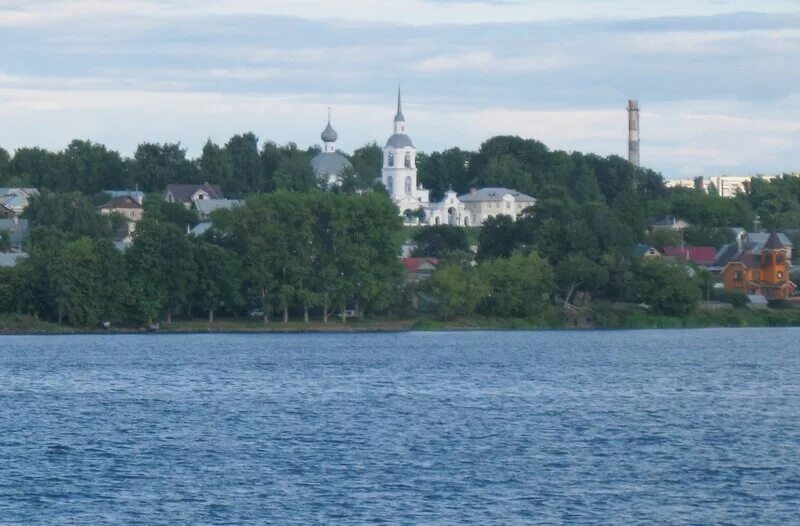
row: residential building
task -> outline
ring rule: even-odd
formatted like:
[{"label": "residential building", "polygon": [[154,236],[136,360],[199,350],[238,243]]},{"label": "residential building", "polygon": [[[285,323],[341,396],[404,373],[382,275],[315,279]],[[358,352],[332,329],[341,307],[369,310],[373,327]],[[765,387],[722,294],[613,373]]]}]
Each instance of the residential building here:
[{"label": "residential building", "polygon": [[136,223],[142,220],[144,212],[143,205],[132,197],[126,195],[111,200],[98,208],[101,214],[107,215],[114,213],[120,214],[130,222]]},{"label": "residential building", "polygon": [[647,259],[652,259],[661,258],[662,254],[654,247],[651,245],[639,244],[634,247],[633,251],[633,255],[638,258]]},{"label": "residential building", "polygon": [[232,209],[242,205],[244,203],[240,200],[222,199],[199,199],[201,200],[194,201],[192,206],[196,209],[201,220],[205,220],[209,219],[212,213],[217,210],[224,209]]},{"label": "residential building", "polygon": [[104,190],[103,193],[108,194],[111,200],[116,199],[122,197],[130,197],[141,205],[143,204],[145,195],[144,192],[137,190]]},{"label": "residential building", "polygon": [[23,259],[27,257],[27,253],[21,252],[0,252],[0,267],[5,268],[10,268],[14,267]]},{"label": "residential building", "polygon": [[667,217],[655,222],[650,225],[650,231],[658,231],[669,230],[677,232],[682,232],[691,225],[688,222],[674,217]]},{"label": "residential building", "polygon": [[201,222],[194,227],[188,230],[187,235],[195,237],[199,237],[209,231],[213,228],[213,222]]},{"label": "residential building", "polygon": [[225,199],[221,189],[218,185],[204,184],[169,184],[165,192],[165,201],[173,203],[180,203],[188,208],[198,201],[210,199]]},{"label": "residential building", "polygon": [[479,225],[490,218],[502,215],[510,216],[515,221],[522,211],[534,205],[536,201],[533,197],[514,190],[500,187],[490,187],[479,189],[472,189],[470,193],[459,196],[459,200],[464,203],[466,209],[471,216],[474,225]]},{"label": "residential building", "polygon": [[0,188],[0,205],[3,209],[0,213],[4,218],[8,219],[19,216],[27,207],[31,198],[39,195],[39,191],[34,188]]},{"label": "residential building", "polygon": [[6,232],[8,236],[10,248],[12,252],[22,252],[23,244],[27,238],[29,230],[29,225],[28,220],[15,217],[11,219],[0,219],[0,232]]},{"label": "residential building", "polygon": [[[747,233],[740,229],[736,229],[738,230],[736,241],[721,248],[718,252],[711,269],[717,271],[722,271],[727,264],[740,257],[743,253],[748,252],[760,256],[771,235],[768,233]],[[778,238],[785,249],[789,260],[793,260],[793,244],[785,233],[777,233]]]},{"label": "residential building", "polygon": [[727,263],[723,270],[723,280],[725,289],[738,291],[750,295],[762,295],[768,300],[787,300],[794,297],[797,287],[790,279],[791,261],[791,248],[785,245],[780,235],[772,232],[764,244],[759,246],[759,250],[744,249]]},{"label": "residential building", "polygon": [[713,247],[692,247],[670,246],[665,246],[662,250],[665,259],[671,259],[677,261],[690,262],[702,267],[708,267],[713,265],[716,259],[717,249]]},{"label": "residential building", "polygon": [[429,279],[438,267],[439,261],[437,258],[420,257],[405,257],[407,258],[400,258],[407,271],[407,277],[406,281],[409,283],[417,283]]},{"label": "residential building", "polygon": [[665,183],[668,188],[691,188],[708,192],[712,185],[720,197],[731,198],[746,191],[746,185],[750,183],[752,179],[758,179],[770,181],[777,177],[771,176],[756,175],[758,176],[733,176],[699,177],[688,179],[680,179],[666,180]]}]

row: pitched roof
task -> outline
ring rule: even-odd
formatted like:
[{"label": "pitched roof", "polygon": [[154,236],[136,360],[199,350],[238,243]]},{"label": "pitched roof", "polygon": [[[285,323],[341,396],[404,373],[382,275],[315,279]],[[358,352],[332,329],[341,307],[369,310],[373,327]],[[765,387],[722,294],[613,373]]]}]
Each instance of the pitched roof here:
[{"label": "pitched roof", "polygon": [[190,236],[198,237],[204,234],[212,228],[213,224],[210,222],[201,222],[188,232]]},{"label": "pitched roof", "polygon": [[506,196],[511,195],[516,201],[523,202],[529,202],[534,203],[536,200],[532,197],[512,189],[500,187],[485,187],[460,196],[459,200],[463,202],[474,202],[497,201],[502,201]]},{"label": "pitched roof", "polygon": [[439,262],[438,258],[416,257],[410,257],[406,258],[401,258],[402,263],[404,264],[407,270],[411,273],[415,272],[420,269],[423,265],[430,265],[436,267]]},{"label": "pitched roof", "polygon": [[717,250],[713,247],[691,247],[665,246],[663,249],[663,254],[668,257],[672,257],[682,261],[690,261],[698,265],[705,266],[711,265],[716,261]]},{"label": "pitched roof", "polygon": [[108,195],[113,199],[125,196],[129,196],[140,203],[142,203],[145,195],[143,191],[135,190],[105,190],[102,192]]},{"label": "pitched roof", "polygon": [[102,209],[142,209],[143,207],[140,203],[130,196],[124,195],[111,200],[98,208]]},{"label": "pitched roof", "polygon": [[231,209],[242,205],[242,201],[238,200],[222,199],[206,199],[197,201],[194,205],[198,212],[203,215],[209,215],[214,211],[220,209]]},{"label": "pitched roof", "polygon": [[210,199],[223,199],[224,197],[221,188],[217,185],[213,185],[205,184],[201,185],[195,184],[171,184],[167,186],[167,193],[171,193],[175,200],[181,202],[186,202],[190,201],[193,195],[199,190],[203,190],[208,194]]},{"label": "pitched roof", "polygon": [[783,243],[780,238],[780,236],[776,233],[772,233],[764,246],[764,250],[781,250],[787,248]]}]

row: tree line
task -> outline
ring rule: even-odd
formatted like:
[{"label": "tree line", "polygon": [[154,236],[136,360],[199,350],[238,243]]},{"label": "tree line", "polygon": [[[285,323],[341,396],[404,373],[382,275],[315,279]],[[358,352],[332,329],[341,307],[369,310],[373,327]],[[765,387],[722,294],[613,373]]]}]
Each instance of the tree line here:
[{"label": "tree line", "polygon": [[135,230],[132,246],[123,253],[112,245],[114,217],[84,213],[86,203],[76,195],[60,196],[61,206],[52,195],[33,203],[33,213],[37,212],[47,198],[60,210],[32,230],[28,245],[28,256],[15,267],[0,270],[0,303],[7,312],[33,315],[40,318],[80,326],[90,326],[107,321],[117,324],[152,323],[157,320],[171,321],[173,316],[194,317],[205,314],[212,322],[217,313],[240,316],[256,312],[265,323],[277,312],[285,323],[294,314],[309,322],[312,315],[327,323],[333,314],[352,310],[355,316],[388,312],[394,305],[402,284],[402,266],[397,256],[401,221],[387,196],[375,192],[362,195],[316,191],[301,193],[282,190],[271,194],[250,197],[242,207],[216,213],[214,229],[199,238],[188,236],[177,215],[166,211],[172,207],[168,202],[149,209]]},{"label": "tree line", "polygon": [[[620,158],[551,151],[538,141],[504,136],[489,139],[475,152],[456,149],[418,155],[419,179],[436,196],[451,188],[462,194],[474,186],[506,186],[535,196],[538,202],[516,221],[500,215],[478,229],[475,263],[462,229],[424,229],[416,235],[416,255],[443,257],[443,267],[429,284],[438,288],[411,292],[401,287],[402,272],[397,261],[399,245],[406,238],[391,202],[374,182],[380,175],[381,148],[373,142],[350,155],[354,169],[339,192],[319,192],[308,162],[316,150],[258,142],[254,134],[241,134],[220,147],[209,141],[198,159],[189,160],[180,145],[142,144],[130,160],[93,142],[75,141],[61,153],[21,148],[12,156],[0,150],[0,181],[5,185],[31,185],[54,189],[33,200],[26,215],[39,230],[31,236],[29,261],[4,282],[6,292],[15,283],[34,283],[33,292],[16,294],[13,307],[54,319],[94,320],[74,312],[62,299],[77,288],[49,281],[60,274],[52,265],[79,261],[78,253],[96,252],[122,264],[121,319],[145,319],[181,313],[242,313],[257,306],[265,314],[328,318],[332,310],[395,314],[409,308],[408,294],[423,294],[423,303],[445,317],[457,312],[508,316],[533,311],[514,306],[513,290],[550,291],[527,301],[527,308],[567,305],[583,292],[605,302],[654,303],[660,313],[679,315],[692,311],[700,296],[708,297],[709,277],[700,272],[690,275],[680,266],[637,260],[632,251],[639,242],[659,246],[682,243],[719,246],[732,240],[732,227],[782,229],[795,238],[800,230],[800,178],[785,176],[772,182],[754,180],[741,195],[731,199],[693,189],[667,189],[660,174],[634,166]],[[94,207],[104,199],[101,189],[137,185],[144,190],[158,192],[169,182],[219,182],[229,195],[250,196],[245,207],[216,215],[214,234],[199,240],[185,238],[185,228],[199,220],[194,212],[150,194],[145,202],[145,217],[131,250],[120,259],[105,256],[120,219],[97,215]],[[692,223],[682,235],[647,232],[649,223],[671,215]],[[229,267],[231,283],[200,286],[202,273]],[[503,294],[501,282],[536,277],[536,284],[520,282]],[[117,312],[102,305],[85,312]],[[91,276],[106,276],[110,269],[102,267]],[[147,280],[136,277],[162,267]],[[186,275],[185,279],[166,279],[169,274]],[[469,285],[469,295],[458,289]]]}]

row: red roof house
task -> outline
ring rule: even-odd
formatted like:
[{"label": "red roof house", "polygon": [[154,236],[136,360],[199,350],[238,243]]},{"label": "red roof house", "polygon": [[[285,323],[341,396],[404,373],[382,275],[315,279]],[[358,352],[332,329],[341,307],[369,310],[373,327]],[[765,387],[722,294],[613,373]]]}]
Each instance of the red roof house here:
[{"label": "red roof house", "polygon": [[429,278],[436,269],[439,263],[438,258],[420,257],[407,257],[400,259],[408,271],[408,281],[413,282],[418,282],[423,280]]},{"label": "red roof house", "polygon": [[713,264],[716,258],[717,250],[713,247],[691,247],[665,246],[662,251],[664,256],[669,258],[673,258],[678,261],[692,262],[699,266],[709,266]]}]

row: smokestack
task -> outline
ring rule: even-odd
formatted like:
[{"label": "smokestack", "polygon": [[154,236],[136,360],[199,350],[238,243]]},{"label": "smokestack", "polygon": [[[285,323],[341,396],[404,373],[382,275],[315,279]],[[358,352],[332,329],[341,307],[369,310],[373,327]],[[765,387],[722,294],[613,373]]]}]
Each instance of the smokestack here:
[{"label": "smokestack", "polygon": [[640,112],[638,100],[629,100],[627,109],[629,116],[629,150],[628,157],[629,161],[636,166],[640,166],[640,143],[639,112]]}]

